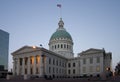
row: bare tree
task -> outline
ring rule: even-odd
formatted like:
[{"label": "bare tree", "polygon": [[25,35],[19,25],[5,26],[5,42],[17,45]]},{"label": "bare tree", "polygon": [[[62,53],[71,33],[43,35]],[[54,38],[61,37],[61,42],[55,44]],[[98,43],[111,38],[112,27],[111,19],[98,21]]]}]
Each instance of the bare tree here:
[{"label": "bare tree", "polygon": [[115,73],[116,75],[120,75],[120,61],[115,68]]}]

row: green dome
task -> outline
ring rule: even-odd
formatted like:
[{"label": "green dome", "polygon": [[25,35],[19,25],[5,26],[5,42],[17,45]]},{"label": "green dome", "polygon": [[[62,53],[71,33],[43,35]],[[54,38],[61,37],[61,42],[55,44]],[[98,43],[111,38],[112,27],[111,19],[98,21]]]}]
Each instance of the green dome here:
[{"label": "green dome", "polygon": [[51,40],[58,38],[66,38],[72,40],[71,35],[65,30],[58,30],[54,33],[53,34],[50,39]]}]

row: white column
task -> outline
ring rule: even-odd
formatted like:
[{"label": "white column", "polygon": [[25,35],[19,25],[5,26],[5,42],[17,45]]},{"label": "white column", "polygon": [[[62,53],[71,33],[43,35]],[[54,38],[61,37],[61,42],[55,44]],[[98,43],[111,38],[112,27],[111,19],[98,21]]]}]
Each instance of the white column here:
[{"label": "white column", "polygon": [[40,74],[40,56],[38,56],[38,61],[37,65],[38,69],[38,73]]},{"label": "white column", "polygon": [[19,75],[20,67],[20,60],[21,59],[17,58],[17,75]]},{"label": "white column", "polygon": [[27,74],[30,75],[30,57],[28,57],[27,66]]},{"label": "white column", "polygon": [[35,76],[36,72],[36,56],[34,56],[34,60],[33,69],[33,73]]},{"label": "white column", "polygon": [[42,56],[40,56],[40,76],[43,76],[43,65]]},{"label": "white column", "polygon": [[16,67],[15,69],[16,65],[16,58],[14,58],[13,61],[13,75],[16,75]]},{"label": "white column", "polygon": [[[45,73],[45,75],[47,75],[48,63],[48,59],[45,55],[44,65],[45,65],[44,69]],[[56,70],[55,69],[55,71],[56,71]]]},{"label": "white column", "polygon": [[25,73],[25,58],[22,58],[22,75],[26,74]]}]

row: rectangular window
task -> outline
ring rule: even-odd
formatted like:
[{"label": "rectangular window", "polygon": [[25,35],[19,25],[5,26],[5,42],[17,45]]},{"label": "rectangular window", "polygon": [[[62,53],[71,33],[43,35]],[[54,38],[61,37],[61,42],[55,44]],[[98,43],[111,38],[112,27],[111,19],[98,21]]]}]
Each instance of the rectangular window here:
[{"label": "rectangular window", "polygon": [[33,69],[31,67],[31,74],[33,74]]},{"label": "rectangular window", "polygon": [[81,63],[79,60],[79,66],[80,68],[80,63]]},{"label": "rectangular window", "polygon": [[59,69],[59,74],[61,74],[61,69]]},{"label": "rectangular window", "polygon": [[64,43],[64,48],[66,48],[66,45]]},{"label": "rectangular window", "polygon": [[20,58],[20,65],[22,65],[22,60],[24,59]]},{"label": "rectangular window", "polygon": [[100,72],[100,66],[96,66],[96,72]]},{"label": "rectangular window", "polygon": [[61,61],[59,61],[59,66],[61,66]]},{"label": "rectangular window", "polygon": [[42,63],[44,63],[44,61],[45,57],[43,55],[42,59]]},{"label": "rectangular window", "polygon": [[59,49],[59,45],[58,43],[58,47]]},{"label": "rectangular window", "polygon": [[94,63],[93,62],[93,58],[90,58],[90,64]]},{"label": "rectangular window", "polygon": [[34,60],[32,56],[30,59],[30,64],[33,64],[34,62]]},{"label": "rectangular window", "polygon": [[36,74],[39,74],[39,71],[37,66],[36,70]]},{"label": "rectangular window", "polygon": [[64,73],[64,69],[62,69],[62,75]]},{"label": "rectangular window", "polygon": [[63,48],[63,45],[61,43],[61,48]]},{"label": "rectangular window", "polygon": [[64,62],[62,62],[62,67],[64,67]]},{"label": "rectangular window", "polygon": [[75,69],[73,69],[73,74],[75,74]]},{"label": "rectangular window", "polygon": [[68,63],[68,67],[71,67],[71,65],[72,64]]},{"label": "rectangular window", "polygon": [[55,65],[55,60],[53,58],[53,65]]},{"label": "rectangular window", "polygon": [[84,57],[83,62],[83,64],[86,64],[86,59]]},{"label": "rectangular window", "polygon": [[66,68],[66,63],[64,64],[65,66]]},{"label": "rectangular window", "polygon": [[67,48],[68,50],[68,46],[67,44]]},{"label": "rectangular window", "polygon": [[25,67],[25,74],[27,74],[27,69]]},{"label": "rectangular window", "polygon": [[56,60],[56,64],[58,67],[58,60]]},{"label": "rectangular window", "polygon": [[25,65],[27,65],[28,58],[25,58]]},{"label": "rectangular window", "polygon": [[56,68],[56,73],[58,73],[58,68]]},{"label": "rectangular window", "polygon": [[97,57],[97,63],[100,63],[100,57]]},{"label": "rectangular window", "polygon": [[49,67],[49,73],[51,73],[51,67]]},{"label": "rectangular window", "polygon": [[89,72],[93,72],[93,66],[90,66],[89,68]]},{"label": "rectangular window", "polygon": [[40,57],[38,55],[36,58],[36,64],[39,64],[40,62]]},{"label": "rectangular window", "polygon": [[70,74],[70,72],[72,71],[68,70],[68,74]]},{"label": "rectangular window", "polygon": [[73,63],[73,67],[75,67],[75,63]]},{"label": "rectangular window", "polygon": [[86,67],[83,67],[83,73],[86,73]]},{"label": "rectangular window", "polygon": [[38,64],[38,58],[36,56],[36,64]]},{"label": "rectangular window", "polygon": [[55,70],[53,66],[53,73],[55,73]]},{"label": "rectangular window", "polygon": [[51,58],[49,58],[49,64],[51,64]]}]

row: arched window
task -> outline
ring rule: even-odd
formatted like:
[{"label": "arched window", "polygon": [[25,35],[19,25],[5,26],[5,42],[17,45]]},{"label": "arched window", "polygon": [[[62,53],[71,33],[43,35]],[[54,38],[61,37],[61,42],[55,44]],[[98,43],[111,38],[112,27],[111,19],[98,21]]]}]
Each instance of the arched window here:
[{"label": "arched window", "polygon": [[56,46],[55,44],[55,48],[56,50]]},{"label": "arched window", "polygon": [[54,48],[54,46],[52,46],[52,51]]}]

